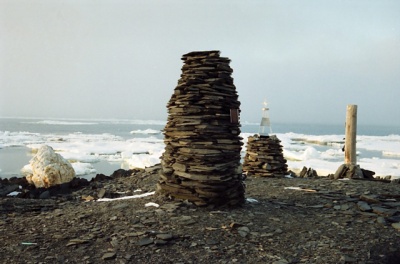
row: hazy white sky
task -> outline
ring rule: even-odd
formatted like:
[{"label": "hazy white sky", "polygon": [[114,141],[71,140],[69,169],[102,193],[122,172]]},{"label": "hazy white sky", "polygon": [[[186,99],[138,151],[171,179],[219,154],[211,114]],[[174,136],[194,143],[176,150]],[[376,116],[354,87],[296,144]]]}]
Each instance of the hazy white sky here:
[{"label": "hazy white sky", "polygon": [[0,116],[87,118],[116,118],[165,120],[167,116],[166,105],[180,77],[182,64],[181,56],[189,51],[216,49],[232,60],[233,75],[241,103],[241,121],[259,122],[264,97],[269,101],[271,122],[322,123],[344,123],[347,104],[358,104],[358,123],[363,124],[400,124],[400,1],[350,1],[297,0],[289,1],[245,1],[143,0],[127,1],[104,0],[50,1],[30,0],[0,0]]}]

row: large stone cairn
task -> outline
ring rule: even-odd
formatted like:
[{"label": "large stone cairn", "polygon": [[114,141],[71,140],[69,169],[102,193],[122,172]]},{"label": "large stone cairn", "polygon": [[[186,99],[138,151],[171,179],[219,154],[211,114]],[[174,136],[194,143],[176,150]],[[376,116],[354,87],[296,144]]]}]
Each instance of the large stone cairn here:
[{"label": "large stone cairn", "polygon": [[229,65],[230,59],[219,56],[220,51],[199,51],[186,54],[181,58],[184,62],[181,77],[167,106],[169,115],[164,131],[165,151],[161,158],[161,164],[160,177],[157,186],[157,193],[181,200],[187,200],[199,206],[212,205],[236,205],[244,202],[244,188],[240,163],[240,153],[242,144],[240,134],[240,126],[238,118],[240,102],[231,76],[232,70]]},{"label": "large stone cairn", "polygon": [[243,171],[249,176],[274,177],[282,177],[287,174],[287,167],[286,160],[283,156],[282,146],[280,145],[280,141],[275,135],[269,136],[263,136],[255,135],[249,137],[246,149],[246,153],[244,159],[243,167]]}]

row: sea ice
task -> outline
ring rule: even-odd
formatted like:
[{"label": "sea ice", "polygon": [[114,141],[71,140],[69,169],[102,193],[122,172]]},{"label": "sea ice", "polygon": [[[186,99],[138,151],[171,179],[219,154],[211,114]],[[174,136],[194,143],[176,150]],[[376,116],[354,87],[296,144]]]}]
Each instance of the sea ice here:
[{"label": "sea ice", "polygon": [[59,120],[41,120],[43,121],[31,122],[26,122],[29,123],[43,124],[48,125],[94,125],[99,123],[89,122],[83,122],[73,121],[69,121],[63,120],[65,121]]},{"label": "sea ice", "polygon": [[161,132],[162,131],[151,129],[147,129],[143,130],[134,130],[129,133],[134,134],[150,134],[148,135],[160,134]]},{"label": "sea ice", "polygon": [[[108,133],[98,134],[73,133],[64,135],[21,132],[0,131],[0,148],[9,148],[15,146],[26,146],[34,152],[43,144],[51,146],[54,150],[72,163],[78,175],[96,172],[91,164],[101,161],[118,162],[128,168],[145,168],[159,163],[165,146],[162,139],[155,137],[152,133],[161,132],[151,129],[131,131],[137,134],[141,133],[144,136],[127,139]],[[285,157],[288,161],[289,170],[300,171],[303,167],[312,168],[317,171],[318,175],[324,175],[333,174],[344,161],[344,153],[342,149],[344,144],[343,135],[325,135],[321,136],[290,133],[277,133],[277,137],[281,140]],[[377,172],[374,176],[384,176],[389,175],[400,178],[400,135],[390,135],[388,136],[357,136],[357,143],[358,163],[362,168]],[[245,156],[247,138],[255,133],[242,133],[244,145],[241,153]],[[142,121],[120,120],[115,122],[131,124],[136,123],[145,124],[152,121]],[[374,158],[363,154],[368,153],[381,153],[380,157]],[[25,166],[21,171],[26,171]]]},{"label": "sea ice", "polygon": [[77,176],[88,175],[88,174],[92,174],[96,173],[96,171],[93,166],[93,165],[89,163],[77,162],[73,162],[75,163],[71,163],[71,164],[74,169]]}]

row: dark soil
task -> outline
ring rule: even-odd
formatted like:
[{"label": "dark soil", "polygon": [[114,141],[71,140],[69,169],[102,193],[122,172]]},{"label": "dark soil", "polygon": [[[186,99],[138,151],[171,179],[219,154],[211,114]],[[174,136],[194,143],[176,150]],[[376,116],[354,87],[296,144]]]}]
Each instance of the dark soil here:
[{"label": "dark soil", "polygon": [[[0,258],[6,263],[272,263],[276,264],[293,263],[400,263],[400,193],[399,184],[376,181],[350,180],[332,180],[328,178],[260,178],[252,177],[245,179],[247,203],[237,208],[197,207],[187,202],[174,201],[154,195],[135,199],[98,202],[100,196],[113,198],[155,191],[158,166],[144,170],[118,171],[111,177],[100,175],[91,182],[80,181],[48,190],[37,190],[23,186],[22,198],[6,197],[0,198]],[[148,202],[157,203],[159,207],[145,206]],[[300,187],[300,189],[285,189],[285,187]],[[12,184],[3,182],[2,187]]]}]

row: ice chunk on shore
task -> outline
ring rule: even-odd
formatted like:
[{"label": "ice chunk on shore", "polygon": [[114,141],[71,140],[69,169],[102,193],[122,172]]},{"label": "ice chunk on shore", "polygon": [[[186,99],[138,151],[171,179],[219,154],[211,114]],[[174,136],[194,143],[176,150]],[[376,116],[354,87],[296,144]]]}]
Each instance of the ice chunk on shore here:
[{"label": "ice chunk on shore", "polygon": [[32,174],[26,176],[27,181],[31,184],[34,184],[37,188],[44,187],[46,188],[63,183],[71,181],[75,176],[75,172],[71,164],[60,155],[54,152],[54,150],[50,146],[44,145],[39,149],[37,154],[30,160],[30,165],[32,170]]}]

